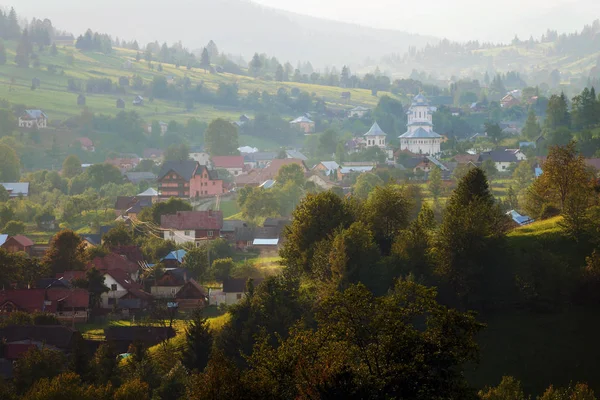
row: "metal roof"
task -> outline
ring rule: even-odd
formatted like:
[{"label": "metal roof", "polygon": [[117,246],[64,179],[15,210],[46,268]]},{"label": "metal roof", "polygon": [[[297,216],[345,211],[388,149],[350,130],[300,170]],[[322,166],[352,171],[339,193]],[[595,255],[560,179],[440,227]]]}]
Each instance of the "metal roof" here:
[{"label": "metal roof", "polygon": [[29,190],[29,182],[17,182],[15,183],[1,183],[9,193],[9,197],[13,198],[14,197],[18,197],[21,195],[26,196],[24,197],[28,196]]},{"label": "metal roof", "polygon": [[0,246],[1,246],[5,243],[8,238],[8,235],[6,234],[0,234]]},{"label": "metal roof", "polygon": [[279,242],[279,239],[277,238],[275,239],[254,239],[253,244],[254,246],[259,245],[268,245],[277,246]]},{"label": "metal roof", "polygon": [[380,127],[377,122],[375,122],[367,133],[366,133],[362,136],[387,136],[387,135]]},{"label": "metal roof", "polygon": [[344,174],[355,172],[368,172],[372,171],[374,167],[372,166],[354,166],[350,167],[342,167],[340,170],[341,173]]},{"label": "metal roof", "polygon": [[296,150],[287,150],[285,151],[288,158],[299,159],[303,161],[307,161],[308,159],[305,155],[300,152]]},{"label": "metal roof", "polygon": [[154,189],[152,188],[148,188],[147,190],[137,195],[139,197],[149,196],[150,197],[154,197],[158,196],[158,192]]},{"label": "metal roof", "polygon": [[269,189],[276,185],[276,181],[274,180],[270,179],[265,181],[258,187],[265,189]]},{"label": "metal roof", "polygon": [[182,249],[174,251],[171,252],[160,261],[171,260],[175,260],[179,262],[180,263],[182,263],[184,258],[187,253],[187,251]]},{"label": "metal roof", "polygon": [[400,138],[406,139],[415,138],[431,138],[429,139],[437,138],[441,138],[441,136],[435,132],[433,131],[428,131],[422,128],[419,128],[413,132],[408,131],[399,137]]},{"label": "metal roof", "polygon": [[414,97],[411,105],[414,106],[428,106],[429,104],[428,100],[427,99],[423,94],[419,93],[418,95]]},{"label": "metal roof", "polygon": [[302,122],[306,123],[310,123],[314,122],[310,119],[304,116],[300,116],[302,117],[299,117],[290,122],[291,123],[302,123]]}]

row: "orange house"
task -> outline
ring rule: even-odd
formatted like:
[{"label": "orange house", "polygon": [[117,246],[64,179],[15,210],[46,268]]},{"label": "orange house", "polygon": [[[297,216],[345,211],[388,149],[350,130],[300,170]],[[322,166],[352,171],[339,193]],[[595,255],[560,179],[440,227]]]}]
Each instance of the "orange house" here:
[{"label": "orange house", "polygon": [[218,179],[217,170],[210,170],[205,166],[199,166],[194,175],[190,181],[190,197],[214,196],[225,192],[223,185],[223,180]]}]

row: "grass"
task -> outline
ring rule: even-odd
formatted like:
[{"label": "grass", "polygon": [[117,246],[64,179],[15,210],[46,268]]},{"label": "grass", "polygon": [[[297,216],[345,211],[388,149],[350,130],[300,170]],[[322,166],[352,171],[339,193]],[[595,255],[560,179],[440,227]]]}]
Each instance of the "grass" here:
[{"label": "grass", "polygon": [[240,209],[239,208],[236,200],[222,200],[220,203],[220,208],[223,213],[223,217],[226,219],[239,213],[240,213]]},{"label": "grass", "polygon": [[[201,83],[215,93],[220,83],[237,84],[240,97],[254,91],[265,92],[275,95],[281,86],[289,91],[296,87],[326,101],[331,108],[351,108],[357,105],[374,107],[378,101],[378,96],[372,96],[370,91],[365,89],[352,89],[291,82],[277,82],[226,73],[211,74],[199,69],[176,68],[174,64],[162,64],[163,72],[150,69],[145,61],[135,62],[135,51],[116,48],[112,54],[107,55],[99,53],[83,53],[70,46],[59,47],[57,56],[50,56],[48,49],[39,53],[40,67],[19,68],[13,63],[16,43],[8,40],[6,44],[8,62],[0,67],[0,98],[8,99],[12,104],[23,104],[29,107],[43,109],[48,114],[51,121],[62,120],[79,115],[83,108],[76,103],[78,94],[67,90],[69,79],[75,79],[83,83],[92,78],[110,78],[115,84],[121,76],[139,75],[147,86],[157,76],[173,76],[177,79],[188,77],[194,86]],[[97,113],[115,115],[120,110],[116,108],[116,99],[123,98],[126,102],[126,110],[134,110],[148,121],[155,119],[172,120],[183,123],[192,117],[204,121],[209,121],[218,117],[237,119],[241,113],[252,114],[252,111],[241,107],[219,107],[210,105],[198,104],[190,111],[186,110],[183,102],[158,100],[147,101],[143,107],[133,107],[131,102],[138,91],[128,87],[124,93],[97,94],[86,93],[86,107]],[[275,149],[279,147],[275,143],[250,137],[241,137],[240,143],[267,149]],[[341,94],[344,90],[352,93],[351,102],[341,101]],[[35,90],[30,90],[33,77],[41,80],[41,86]],[[128,59],[133,65],[132,71],[124,69],[123,65]],[[73,55],[74,63],[69,63],[67,59],[69,54]],[[55,66],[56,72],[47,71],[49,65]]]}]

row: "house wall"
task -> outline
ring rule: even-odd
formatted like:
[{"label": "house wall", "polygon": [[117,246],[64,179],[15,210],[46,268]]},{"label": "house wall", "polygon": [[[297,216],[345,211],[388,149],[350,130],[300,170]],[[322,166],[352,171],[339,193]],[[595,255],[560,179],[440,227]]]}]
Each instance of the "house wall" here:
[{"label": "house wall", "polygon": [[39,120],[27,119],[20,118],[18,119],[19,127],[29,128],[33,128],[35,124],[38,128],[46,128],[47,126],[47,119],[43,118],[37,119]]},{"label": "house wall", "polygon": [[170,299],[175,298],[175,296],[183,286],[183,285],[179,286],[152,286],[151,289],[151,293],[154,297],[159,298],[165,298]]},{"label": "house wall", "polygon": [[[112,300],[114,299],[114,304],[116,304],[119,298],[123,297],[127,294],[127,290],[123,287],[115,280],[108,274],[104,275],[105,280],[104,284],[109,288],[109,292],[101,294],[101,308],[112,308],[113,304]],[[116,290],[112,290],[114,284],[116,286]]]},{"label": "house wall", "polygon": [[366,146],[369,147],[374,147],[376,146],[381,148],[385,148],[386,146],[386,137],[384,136],[370,136],[372,137],[367,137],[366,142]]},{"label": "house wall", "polygon": [[178,244],[182,244],[190,242],[196,242],[196,231],[192,230],[184,231],[171,230],[163,231],[163,238],[166,240],[171,240]]},{"label": "house wall", "polygon": [[401,139],[401,150],[408,150],[413,153],[418,154],[423,154],[434,155],[440,153],[441,139],[409,139]]},{"label": "house wall", "polygon": [[25,247],[20,244],[15,240],[11,238],[9,238],[2,246],[7,252],[12,253],[16,253],[22,251],[27,252],[25,253],[30,254],[30,247]]},{"label": "house wall", "polygon": [[501,172],[509,172],[509,168],[512,163],[508,162],[495,162],[495,166],[498,171]]},{"label": "house wall", "polygon": [[224,193],[223,184],[223,180],[211,180],[208,174],[205,169],[201,174],[196,174],[190,182],[190,196],[192,197],[213,196]]},{"label": "house wall", "polygon": [[246,295],[245,293],[227,293],[220,291],[212,291],[212,289],[209,293],[209,305],[213,305],[217,306],[221,304],[234,305],[241,301]]},{"label": "house wall", "polygon": [[185,198],[190,198],[190,183],[186,181],[178,175],[172,172],[164,177],[158,181],[158,190],[161,197],[166,198],[172,197]]}]

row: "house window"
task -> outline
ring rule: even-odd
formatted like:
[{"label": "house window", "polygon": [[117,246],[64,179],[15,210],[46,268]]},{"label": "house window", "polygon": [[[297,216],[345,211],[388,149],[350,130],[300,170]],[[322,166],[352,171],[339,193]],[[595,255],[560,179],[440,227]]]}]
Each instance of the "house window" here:
[{"label": "house window", "polygon": [[213,237],[213,231],[208,231],[207,234],[208,237]]},{"label": "house window", "polygon": [[176,294],[176,288],[172,287],[174,288],[171,288],[171,294],[174,295]]},{"label": "house window", "polygon": [[185,236],[190,236],[190,231],[186,230],[184,233]]},{"label": "house window", "polygon": [[169,231],[169,236],[172,237],[174,236],[174,232],[173,231]]},{"label": "house window", "polygon": [[111,291],[117,291],[117,284],[111,284]]},{"label": "house window", "polygon": [[116,299],[114,298],[108,298],[108,304],[111,305],[115,305],[116,303]]},{"label": "house window", "polygon": [[239,292],[236,296],[237,300],[240,300],[242,298],[242,294],[240,293]]}]

